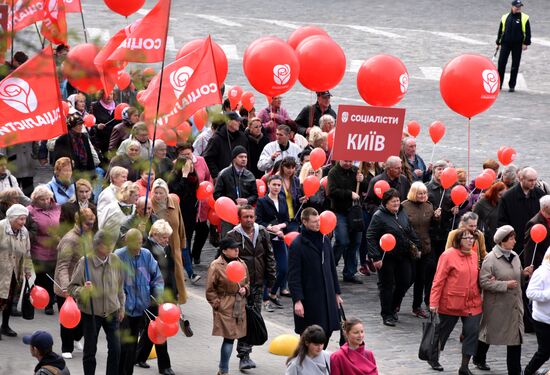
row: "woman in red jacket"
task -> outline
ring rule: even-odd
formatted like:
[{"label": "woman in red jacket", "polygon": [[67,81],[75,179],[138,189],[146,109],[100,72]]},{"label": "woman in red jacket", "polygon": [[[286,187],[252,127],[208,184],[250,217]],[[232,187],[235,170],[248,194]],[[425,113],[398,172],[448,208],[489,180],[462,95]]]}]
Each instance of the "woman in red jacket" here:
[{"label": "woman in red jacket", "polygon": [[346,321],[343,328],[346,336],[347,342],[337,351],[332,354],[330,358],[330,363],[331,375],[379,375],[373,353],[365,348],[364,337],[364,329],[362,321],[355,318],[353,318]]},{"label": "woman in red jacket", "polygon": [[[436,334],[439,339],[439,348],[443,349],[450,334],[453,330],[459,318],[462,319],[464,340],[462,344],[462,362],[459,371],[459,375],[471,375],[468,365],[472,356],[476,353],[482,309],[481,295],[478,280],[479,273],[477,252],[471,251],[475,240],[475,233],[465,228],[459,228],[452,243],[452,247],[446,250],[440,257],[432,287],[430,298],[430,311],[439,313],[440,323],[436,329]],[[434,370],[443,371],[442,367],[437,360],[429,363]]]}]

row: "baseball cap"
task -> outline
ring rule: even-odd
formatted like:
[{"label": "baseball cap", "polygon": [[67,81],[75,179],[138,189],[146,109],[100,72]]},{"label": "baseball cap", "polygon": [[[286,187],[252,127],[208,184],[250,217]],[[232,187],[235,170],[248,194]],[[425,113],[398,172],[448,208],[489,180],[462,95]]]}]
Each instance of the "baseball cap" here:
[{"label": "baseball cap", "polygon": [[330,97],[333,95],[329,92],[331,91],[324,91],[320,92],[316,92],[317,96],[320,97],[318,96],[326,97]]},{"label": "baseball cap", "polygon": [[515,0],[511,2],[511,5],[517,7],[522,7],[524,5],[521,0]]},{"label": "baseball cap", "polygon": [[242,122],[242,116],[241,118],[237,112],[231,111],[233,112],[229,112],[225,113],[229,120],[235,120],[241,122]]},{"label": "baseball cap", "polygon": [[24,336],[22,340],[25,344],[33,346],[40,350],[44,350],[49,349],[53,347],[53,339],[50,333],[43,331],[35,331],[32,335],[28,335]]}]

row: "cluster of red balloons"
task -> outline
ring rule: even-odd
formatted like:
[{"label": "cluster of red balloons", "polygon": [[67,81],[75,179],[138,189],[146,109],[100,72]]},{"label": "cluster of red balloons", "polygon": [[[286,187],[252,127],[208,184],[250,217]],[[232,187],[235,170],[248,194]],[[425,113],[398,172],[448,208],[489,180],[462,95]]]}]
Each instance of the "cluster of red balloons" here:
[{"label": "cluster of red balloons", "polygon": [[428,131],[433,143],[436,144],[442,139],[445,134],[446,128],[443,122],[439,121],[435,121],[430,124]]},{"label": "cluster of red balloons", "polygon": [[166,342],[167,338],[174,336],[178,333],[179,329],[180,310],[179,310],[178,306],[172,303],[164,303],[159,306],[158,317],[154,320],[150,321],[147,333],[151,341],[155,344],[161,344]]},{"label": "cluster of red balloons", "polygon": [[228,279],[229,280],[233,282],[238,283],[242,282],[246,276],[246,270],[244,266],[240,261],[236,260],[229,262],[229,263],[226,268],[226,275]]},{"label": "cluster of red balloons", "polygon": [[401,60],[394,56],[386,54],[381,54],[370,58],[362,63],[357,74],[357,89],[364,101],[371,105],[388,107],[396,104],[404,97],[408,90],[409,78],[408,72],[405,66]]},{"label": "cluster of red balloons", "polygon": [[501,146],[497,152],[497,156],[499,161],[504,165],[508,165],[514,161],[516,157],[516,151],[514,148],[506,146]]},{"label": "cluster of red balloons", "polygon": [[59,315],[59,320],[61,325],[66,328],[71,329],[77,326],[81,319],[81,313],[76,303],[72,297],[68,296],[65,300],[60,310]]},{"label": "cluster of red balloons", "polygon": [[44,309],[48,304],[50,300],[49,294],[48,293],[46,289],[37,285],[35,285],[31,288],[30,295],[30,301],[33,306],[38,309]]},{"label": "cluster of red balloons", "polygon": [[208,181],[204,181],[199,184],[199,186],[196,192],[197,199],[200,200],[205,201],[203,200],[208,200],[208,198],[213,196],[214,188],[212,182]]},{"label": "cluster of red balloons", "polygon": [[244,92],[240,86],[236,85],[230,88],[227,95],[230,102],[230,106],[232,110],[236,110],[240,103],[247,111],[251,111],[254,107],[255,103],[255,98],[252,92],[248,91]]}]

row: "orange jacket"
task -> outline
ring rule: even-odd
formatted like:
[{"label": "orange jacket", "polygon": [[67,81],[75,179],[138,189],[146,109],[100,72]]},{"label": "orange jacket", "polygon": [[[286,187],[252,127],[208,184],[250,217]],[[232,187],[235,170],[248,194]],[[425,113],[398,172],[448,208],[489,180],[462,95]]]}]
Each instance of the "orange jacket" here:
[{"label": "orange jacket", "polygon": [[430,298],[430,307],[438,307],[439,313],[447,315],[458,316],[479,315],[482,311],[482,305],[481,294],[478,281],[479,274],[478,265],[478,257],[477,253],[472,251],[468,256],[456,249],[451,247],[444,252],[440,257],[432,287]]}]

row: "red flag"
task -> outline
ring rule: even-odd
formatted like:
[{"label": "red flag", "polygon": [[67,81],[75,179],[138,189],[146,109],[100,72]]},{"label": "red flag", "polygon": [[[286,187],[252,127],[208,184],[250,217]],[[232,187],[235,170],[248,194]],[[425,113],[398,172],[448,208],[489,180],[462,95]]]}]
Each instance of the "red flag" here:
[{"label": "red flag", "polygon": [[61,99],[51,44],[38,54],[26,62],[0,82],[0,147],[5,147],[16,144],[33,141],[51,139],[67,132],[65,120],[60,108]]},{"label": "red flag", "polygon": [[[201,108],[212,105],[221,103],[221,96],[217,82],[211,40],[209,36],[200,47],[186,55],[181,57],[173,63],[165,67],[163,74],[163,84],[157,124],[161,126],[175,127],[180,124]],[[142,94],[140,102],[144,105],[145,119],[151,125],[154,121],[159,92],[160,72],[150,83],[147,90]]]},{"label": "red flag", "polygon": [[64,0],[65,10],[66,13],[80,13],[82,12],[81,1],[79,0]]},{"label": "red flag", "polygon": [[44,5],[44,0],[15,0],[13,18],[13,26],[12,23],[12,5],[13,1],[9,0],[4,0],[3,3],[9,5],[9,13],[8,30],[19,31],[32,24],[41,21],[45,18]]},{"label": "red flag", "polygon": [[67,44],[67,27],[65,6],[63,0],[44,0],[44,10],[45,16],[42,23],[41,32],[44,37],[55,44]]},{"label": "red flag", "polygon": [[117,69],[110,69],[114,66],[119,67],[128,61],[145,63],[162,62],[164,57],[170,10],[170,0],[160,0],[153,9],[142,18],[116,33],[97,56],[94,62],[103,78],[106,93],[110,92],[119,75]]}]

